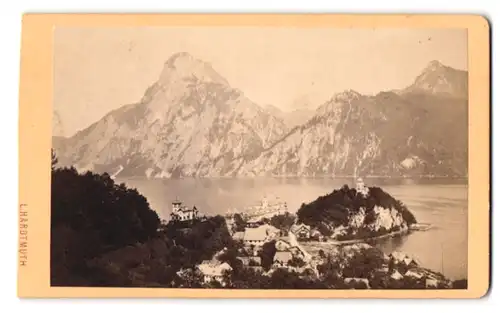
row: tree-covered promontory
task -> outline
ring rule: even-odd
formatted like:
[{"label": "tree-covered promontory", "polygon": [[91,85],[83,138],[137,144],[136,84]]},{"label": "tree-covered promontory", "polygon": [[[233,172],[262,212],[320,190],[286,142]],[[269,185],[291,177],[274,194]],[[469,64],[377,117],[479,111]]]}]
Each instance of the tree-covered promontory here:
[{"label": "tree-covered promontory", "polygon": [[[352,223],[355,216],[363,218],[361,225],[357,225],[354,231],[358,231],[359,236],[371,236],[362,231],[365,226],[375,223],[380,217],[378,213],[382,210],[389,210],[393,214],[400,214],[401,219],[401,223],[407,226],[417,222],[414,216],[401,201],[397,200],[379,187],[370,187],[366,195],[361,194],[354,189],[344,185],[344,186],[307,204],[302,204],[297,213],[298,222],[306,224],[318,230],[325,236],[330,236],[334,233],[334,229],[340,227],[344,227],[348,228]],[[381,228],[371,235],[378,235],[385,231],[392,231],[396,229],[385,229]],[[347,238],[348,234],[345,234],[343,239],[356,239],[356,235],[352,238]]]}]

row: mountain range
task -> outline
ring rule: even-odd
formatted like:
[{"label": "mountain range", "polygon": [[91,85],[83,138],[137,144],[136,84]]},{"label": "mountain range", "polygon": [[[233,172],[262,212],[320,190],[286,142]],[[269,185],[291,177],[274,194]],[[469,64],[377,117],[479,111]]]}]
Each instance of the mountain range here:
[{"label": "mountain range", "polygon": [[122,106],[83,130],[68,138],[53,136],[53,146],[61,166],[74,166],[79,170],[90,170],[109,173],[115,176],[180,177],[289,176],[467,176],[468,127],[467,122],[468,95],[467,72],[451,68],[436,61],[430,62],[410,86],[401,90],[381,92],[373,96],[364,95],[352,90],[337,93],[315,110],[297,111],[296,117],[271,105],[261,106],[251,101],[239,89],[235,88],[208,63],[183,52],[172,56],[166,61],[157,81],[148,88],[139,102]]}]

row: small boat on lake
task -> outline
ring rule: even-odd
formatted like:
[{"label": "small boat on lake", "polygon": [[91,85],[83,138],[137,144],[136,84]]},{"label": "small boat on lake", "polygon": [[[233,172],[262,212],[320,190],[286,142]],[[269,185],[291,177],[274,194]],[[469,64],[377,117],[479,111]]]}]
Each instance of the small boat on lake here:
[{"label": "small boat on lake", "polygon": [[413,231],[425,231],[431,228],[433,226],[429,223],[417,223],[409,226],[409,229]]}]

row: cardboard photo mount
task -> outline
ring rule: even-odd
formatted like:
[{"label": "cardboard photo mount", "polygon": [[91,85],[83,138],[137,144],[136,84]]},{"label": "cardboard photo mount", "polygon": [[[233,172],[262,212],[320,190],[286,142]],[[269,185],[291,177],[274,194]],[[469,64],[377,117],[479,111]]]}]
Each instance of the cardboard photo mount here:
[{"label": "cardboard photo mount", "polygon": [[[275,298],[479,298],[488,293],[490,282],[490,78],[490,29],[487,19],[478,15],[452,15],[314,14],[25,14],[22,19],[22,29],[19,119],[19,210],[18,296],[22,298],[108,298]],[[468,199],[468,238],[468,289],[464,290],[227,290],[207,289],[50,287],[50,194],[51,128],[53,97],[53,38],[54,29],[60,27],[153,27],[193,26],[202,27],[232,26],[275,27],[383,28],[456,28],[467,29],[468,37],[469,106]]]}]

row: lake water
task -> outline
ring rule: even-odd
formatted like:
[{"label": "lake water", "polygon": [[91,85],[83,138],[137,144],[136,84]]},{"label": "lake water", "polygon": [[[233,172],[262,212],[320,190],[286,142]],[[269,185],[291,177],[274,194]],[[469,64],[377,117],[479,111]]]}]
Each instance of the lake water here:
[{"label": "lake water", "polygon": [[[467,181],[463,179],[365,179],[366,185],[377,185],[407,205],[419,222],[430,223],[434,226],[430,230],[412,233],[406,236],[382,240],[376,244],[387,253],[396,250],[403,251],[419,260],[424,267],[441,272],[453,279],[467,278]],[[156,210],[162,219],[167,219],[171,211],[171,202],[177,198],[189,206],[195,205],[203,215],[223,214],[230,209],[237,209],[257,204],[265,196],[271,201],[276,198],[287,202],[289,211],[294,213],[302,203],[307,203],[340,187],[346,183],[353,187],[353,180],[349,178],[344,179],[334,178],[248,178],[236,179],[224,178],[151,179],[126,178],[116,180],[136,189],[147,198],[152,208]]]}]

